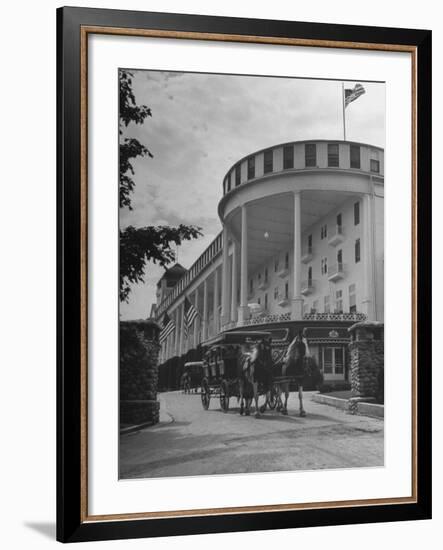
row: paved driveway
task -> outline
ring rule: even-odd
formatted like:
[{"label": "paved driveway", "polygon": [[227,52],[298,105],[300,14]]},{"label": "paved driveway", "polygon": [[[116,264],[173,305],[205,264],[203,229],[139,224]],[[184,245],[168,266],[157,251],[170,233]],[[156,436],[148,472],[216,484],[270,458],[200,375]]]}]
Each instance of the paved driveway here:
[{"label": "paved driveway", "polygon": [[383,466],[383,420],[349,415],[332,407],[311,401],[312,393],[306,393],[304,402],[307,415],[304,419],[298,416],[298,399],[295,393],[291,394],[288,404],[289,416],[283,416],[275,411],[268,411],[259,418],[240,416],[236,399],[231,397],[230,410],[226,413],[222,412],[216,399],[212,400],[208,411],[202,409],[200,395],[186,395],[180,392],[160,393],[161,411],[161,421],[158,425],[120,436],[120,478],[168,477],[172,476],[205,475],[233,473],[366,467]]}]

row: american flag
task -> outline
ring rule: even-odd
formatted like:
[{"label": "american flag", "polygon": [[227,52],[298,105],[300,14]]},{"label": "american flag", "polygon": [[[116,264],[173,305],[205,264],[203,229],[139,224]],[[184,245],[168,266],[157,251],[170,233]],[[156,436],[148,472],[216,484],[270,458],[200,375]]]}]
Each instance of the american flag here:
[{"label": "american flag", "polygon": [[184,308],[184,333],[185,339],[187,339],[189,330],[198,315],[198,311],[197,310],[187,297],[185,297]]},{"label": "american flag", "polygon": [[160,343],[163,343],[167,338],[175,329],[175,325],[174,321],[170,319],[166,312],[163,321],[163,327],[160,333],[159,339]]},{"label": "american flag", "polygon": [[361,84],[357,83],[353,89],[346,89],[344,90],[345,96],[345,107],[346,107],[352,102],[365,93],[365,89],[364,88]]}]

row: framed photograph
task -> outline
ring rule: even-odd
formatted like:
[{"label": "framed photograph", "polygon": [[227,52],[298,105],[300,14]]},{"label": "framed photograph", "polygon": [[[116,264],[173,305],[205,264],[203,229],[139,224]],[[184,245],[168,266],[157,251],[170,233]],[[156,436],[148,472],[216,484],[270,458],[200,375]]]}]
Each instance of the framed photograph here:
[{"label": "framed photograph", "polygon": [[421,519],[431,518],[431,31],[421,30],[62,7],[58,12],[58,453],[57,540],[67,542]]}]

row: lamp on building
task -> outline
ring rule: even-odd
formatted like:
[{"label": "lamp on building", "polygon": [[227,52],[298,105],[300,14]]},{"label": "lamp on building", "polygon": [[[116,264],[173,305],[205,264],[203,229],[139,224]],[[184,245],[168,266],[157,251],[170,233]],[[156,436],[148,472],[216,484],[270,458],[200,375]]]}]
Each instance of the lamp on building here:
[{"label": "lamp on building", "polygon": [[264,237],[266,239],[270,238],[269,237],[269,233],[266,231],[265,230]]}]

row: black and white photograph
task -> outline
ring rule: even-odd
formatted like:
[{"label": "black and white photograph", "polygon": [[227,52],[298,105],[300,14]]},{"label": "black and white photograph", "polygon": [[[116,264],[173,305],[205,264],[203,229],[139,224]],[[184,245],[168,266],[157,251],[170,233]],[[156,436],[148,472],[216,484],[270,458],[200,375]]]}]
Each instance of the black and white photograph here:
[{"label": "black and white photograph", "polygon": [[384,467],[384,210],[385,82],[374,81],[179,72],[131,68],[119,68],[119,478],[134,479]]}]

